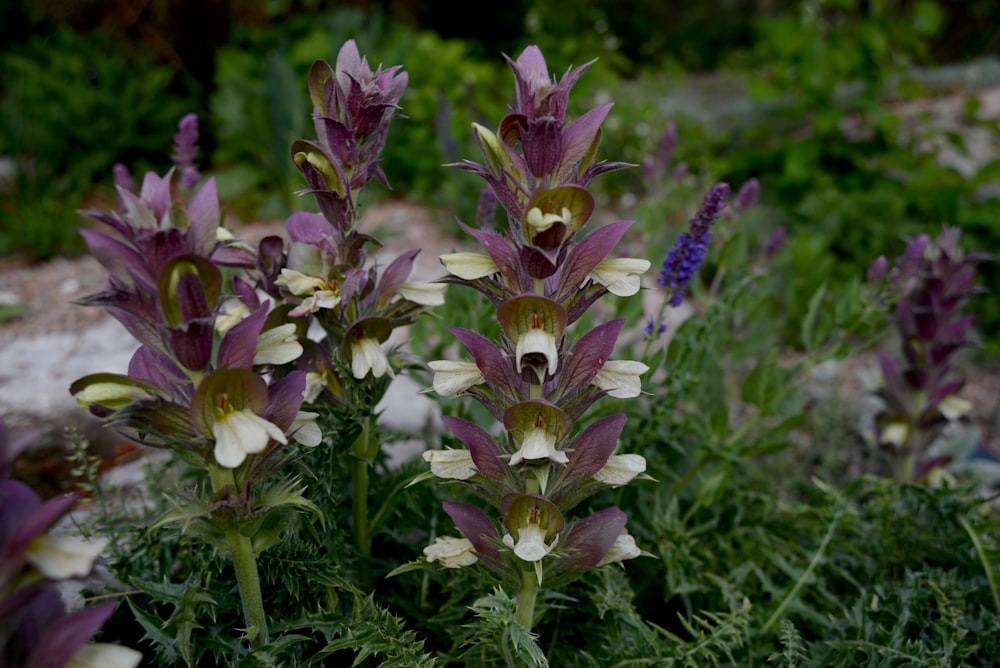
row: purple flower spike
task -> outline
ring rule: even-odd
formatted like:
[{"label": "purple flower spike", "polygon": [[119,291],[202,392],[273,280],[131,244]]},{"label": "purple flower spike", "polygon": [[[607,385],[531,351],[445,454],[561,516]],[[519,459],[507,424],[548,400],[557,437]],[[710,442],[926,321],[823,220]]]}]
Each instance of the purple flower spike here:
[{"label": "purple flower spike", "polygon": [[690,224],[689,231],[681,234],[665,261],[658,283],[667,287],[670,294],[670,304],[675,307],[680,305],[691,281],[702,263],[711,240],[711,227],[721,214],[726,205],[725,201],[729,193],[729,186],[725,183],[719,183],[709,193]]},{"label": "purple flower spike", "polygon": [[737,210],[742,211],[750,208],[756,204],[759,196],[759,182],[757,178],[750,178],[738,191],[735,198],[734,205]]},{"label": "purple flower spike", "polygon": [[180,173],[180,183],[184,189],[193,190],[200,180],[200,174],[195,164],[195,159],[199,150],[197,143],[199,137],[197,115],[193,113],[189,113],[178,122],[178,131],[174,136],[174,151],[172,158],[175,166]]}]

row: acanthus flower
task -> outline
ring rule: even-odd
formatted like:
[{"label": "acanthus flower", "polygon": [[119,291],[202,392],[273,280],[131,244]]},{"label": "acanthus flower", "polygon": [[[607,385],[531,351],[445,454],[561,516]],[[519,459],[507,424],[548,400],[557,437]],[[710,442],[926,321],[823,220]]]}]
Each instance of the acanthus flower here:
[{"label": "acanthus flower", "polygon": [[433,544],[424,548],[423,552],[428,562],[439,562],[444,568],[459,568],[472,565],[478,561],[473,544],[466,537],[458,538],[447,536],[438,536]]},{"label": "acanthus flower", "polygon": [[641,395],[641,381],[640,376],[649,370],[648,366],[641,362],[630,360],[608,360],[596,374],[593,381],[594,385],[611,396],[617,398],[632,398]]}]

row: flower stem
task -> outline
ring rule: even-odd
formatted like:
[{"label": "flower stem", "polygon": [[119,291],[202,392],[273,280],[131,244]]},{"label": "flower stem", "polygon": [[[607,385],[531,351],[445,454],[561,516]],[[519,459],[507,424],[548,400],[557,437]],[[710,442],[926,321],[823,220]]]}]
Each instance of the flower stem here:
[{"label": "flower stem", "polygon": [[353,460],[352,465],[352,505],[356,543],[362,571],[361,576],[363,586],[368,587],[371,583],[371,525],[369,519],[368,497],[369,477],[369,468],[377,454],[378,444],[373,438],[375,415],[368,415],[364,420],[362,430],[352,447]]},{"label": "flower stem", "polygon": [[515,618],[517,622],[521,627],[530,632],[533,624],[534,613],[538,590],[538,579],[534,569],[523,570],[521,574],[521,585],[516,598],[516,614]]},{"label": "flower stem", "polygon": [[246,623],[253,645],[258,647],[268,643],[268,630],[256,560],[251,537],[242,535],[237,526],[226,530],[227,540],[234,564]]},{"label": "flower stem", "polygon": [[[229,550],[233,560],[247,632],[254,646],[260,646],[269,642],[267,623],[255,553],[253,548],[252,537],[243,535],[235,523],[224,528]],[[214,492],[219,492],[229,485],[236,491],[234,471],[212,466],[210,472]]]}]

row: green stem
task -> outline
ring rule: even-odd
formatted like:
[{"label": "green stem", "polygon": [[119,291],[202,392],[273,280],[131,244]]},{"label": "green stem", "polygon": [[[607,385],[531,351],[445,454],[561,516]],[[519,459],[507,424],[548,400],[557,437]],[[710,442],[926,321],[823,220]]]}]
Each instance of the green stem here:
[{"label": "green stem", "polygon": [[897,482],[902,485],[913,482],[913,474],[916,458],[914,451],[909,450],[901,458],[897,475]]},{"label": "green stem", "polygon": [[538,580],[535,571],[533,569],[521,571],[521,585],[516,598],[516,621],[521,627],[530,632],[533,624],[534,611],[538,590]]},{"label": "green stem", "polygon": [[226,530],[227,540],[235,568],[247,630],[254,646],[258,647],[267,644],[269,640],[267,624],[256,560],[251,538],[241,534],[237,526]]},{"label": "green stem", "polygon": [[[361,565],[362,584],[366,587],[371,584],[371,524],[369,520],[368,495],[369,481],[369,468],[377,453],[378,443],[373,438],[375,415],[368,415],[364,421],[362,431],[352,446],[352,453],[354,457],[352,464],[352,505],[356,544]],[[374,446],[376,452],[371,452]]]},{"label": "green stem", "polygon": [[[229,550],[234,564],[247,632],[253,645],[258,647],[268,643],[269,639],[268,629],[255,553],[253,547],[252,538],[241,533],[236,523],[224,528]],[[218,492],[227,486],[236,488],[234,470],[211,467],[209,469],[214,491]]]}]

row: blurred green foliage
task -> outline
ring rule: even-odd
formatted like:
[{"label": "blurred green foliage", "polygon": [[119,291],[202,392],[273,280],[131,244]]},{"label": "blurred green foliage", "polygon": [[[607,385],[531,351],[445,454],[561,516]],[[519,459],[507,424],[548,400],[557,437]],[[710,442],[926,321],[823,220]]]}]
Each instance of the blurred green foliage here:
[{"label": "blurred green foliage", "polygon": [[[497,54],[516,56],[527,43],[539,44],[555,74],[596,59],[572,101],[583,109],[611,99],[617,103],[606,123],[603,152],[639,165],[655,149],[666,122],[676,122],[681,140],[674,158],[699,176],[699,185],[722,179],[737,187],[751,177],[759,178],[769,227],[786,226],[797,259],[773,270],[787,272],[782,307],[803,314],[817,286],[845,282],[909,234],[957,224],[976,250],[990,250],[1000,243],[1000,203],[995,194],[1000,162],[964,173],[939,160],[942,147],[962,155],[970,142],[998,136],[995,121],[981,118],[971,96],[957,127],[936,125],[930,114],[912,110],[943,93],[966,95],[959,74],[936,75],[933,68],[996,53],[1000,32],[969,28],[1000,25],[1000,4],[951,0],[727,0],[681,5],[651,1],[509,2],[470,22],[457,4],[424,0],[349,2],[332,11],[316,0],[245,0],[235,3],[156,0],[138,15],[118,0],[93,0],[76,4],[15,2],[3,7],[2,97],[0,151],[14,167],[2,190],[0,252],[26,251],[39,258],[79,250],[76,207],[109,189],[111,164],[120,160],[137,171],[143,161],[164,161],[177,118],[192,110],[201,115],[202,168],[216,174],[223,197],[240,219],[280,217],[309,203],[293,194],[302,183],[288,156],[291,140],[312,135],[304,77],[314,59],[333,59],[342,41],[352,36],[374,64],[403,64],[411,79],[382,164],[393,190],[382,193],[444,206],[464,220],[472,220],[479,185],[472,176],[441,165],[479,155],[468,125],[498,118],[509,101],[510,72]],[[619,216],[653,216],[646,225],[657,226],[664,204],[645,202],[662,187],[646,182],[640,169],[608,174],[601,203]],[[1000,303],[982,298],[979,308],[987,332],[1000,322]],[[684,218],[669,213],[658,249],[667,247]],[[984,266],[986,284],[998,284],[1000,273],[995,262]]]},{"label": "blurred green foliage", "polygon": [[0,188],[0,253],[25,252],[38,258],[81,249],[77,208],[94,190],[95,184],[108,184],[111,165],[118,160],[137,166],[151,159],[163,160],[178,119],[187,109],[185,100],[172,92],[176,74],[167,67],[155,65],[145,58],[126,60],[114,44],[97,34],[85,36],[63,29],[51,35],[39,35],[0,56],[2,103],[0,112],[0,155],[11,156],[14,161]]}]

